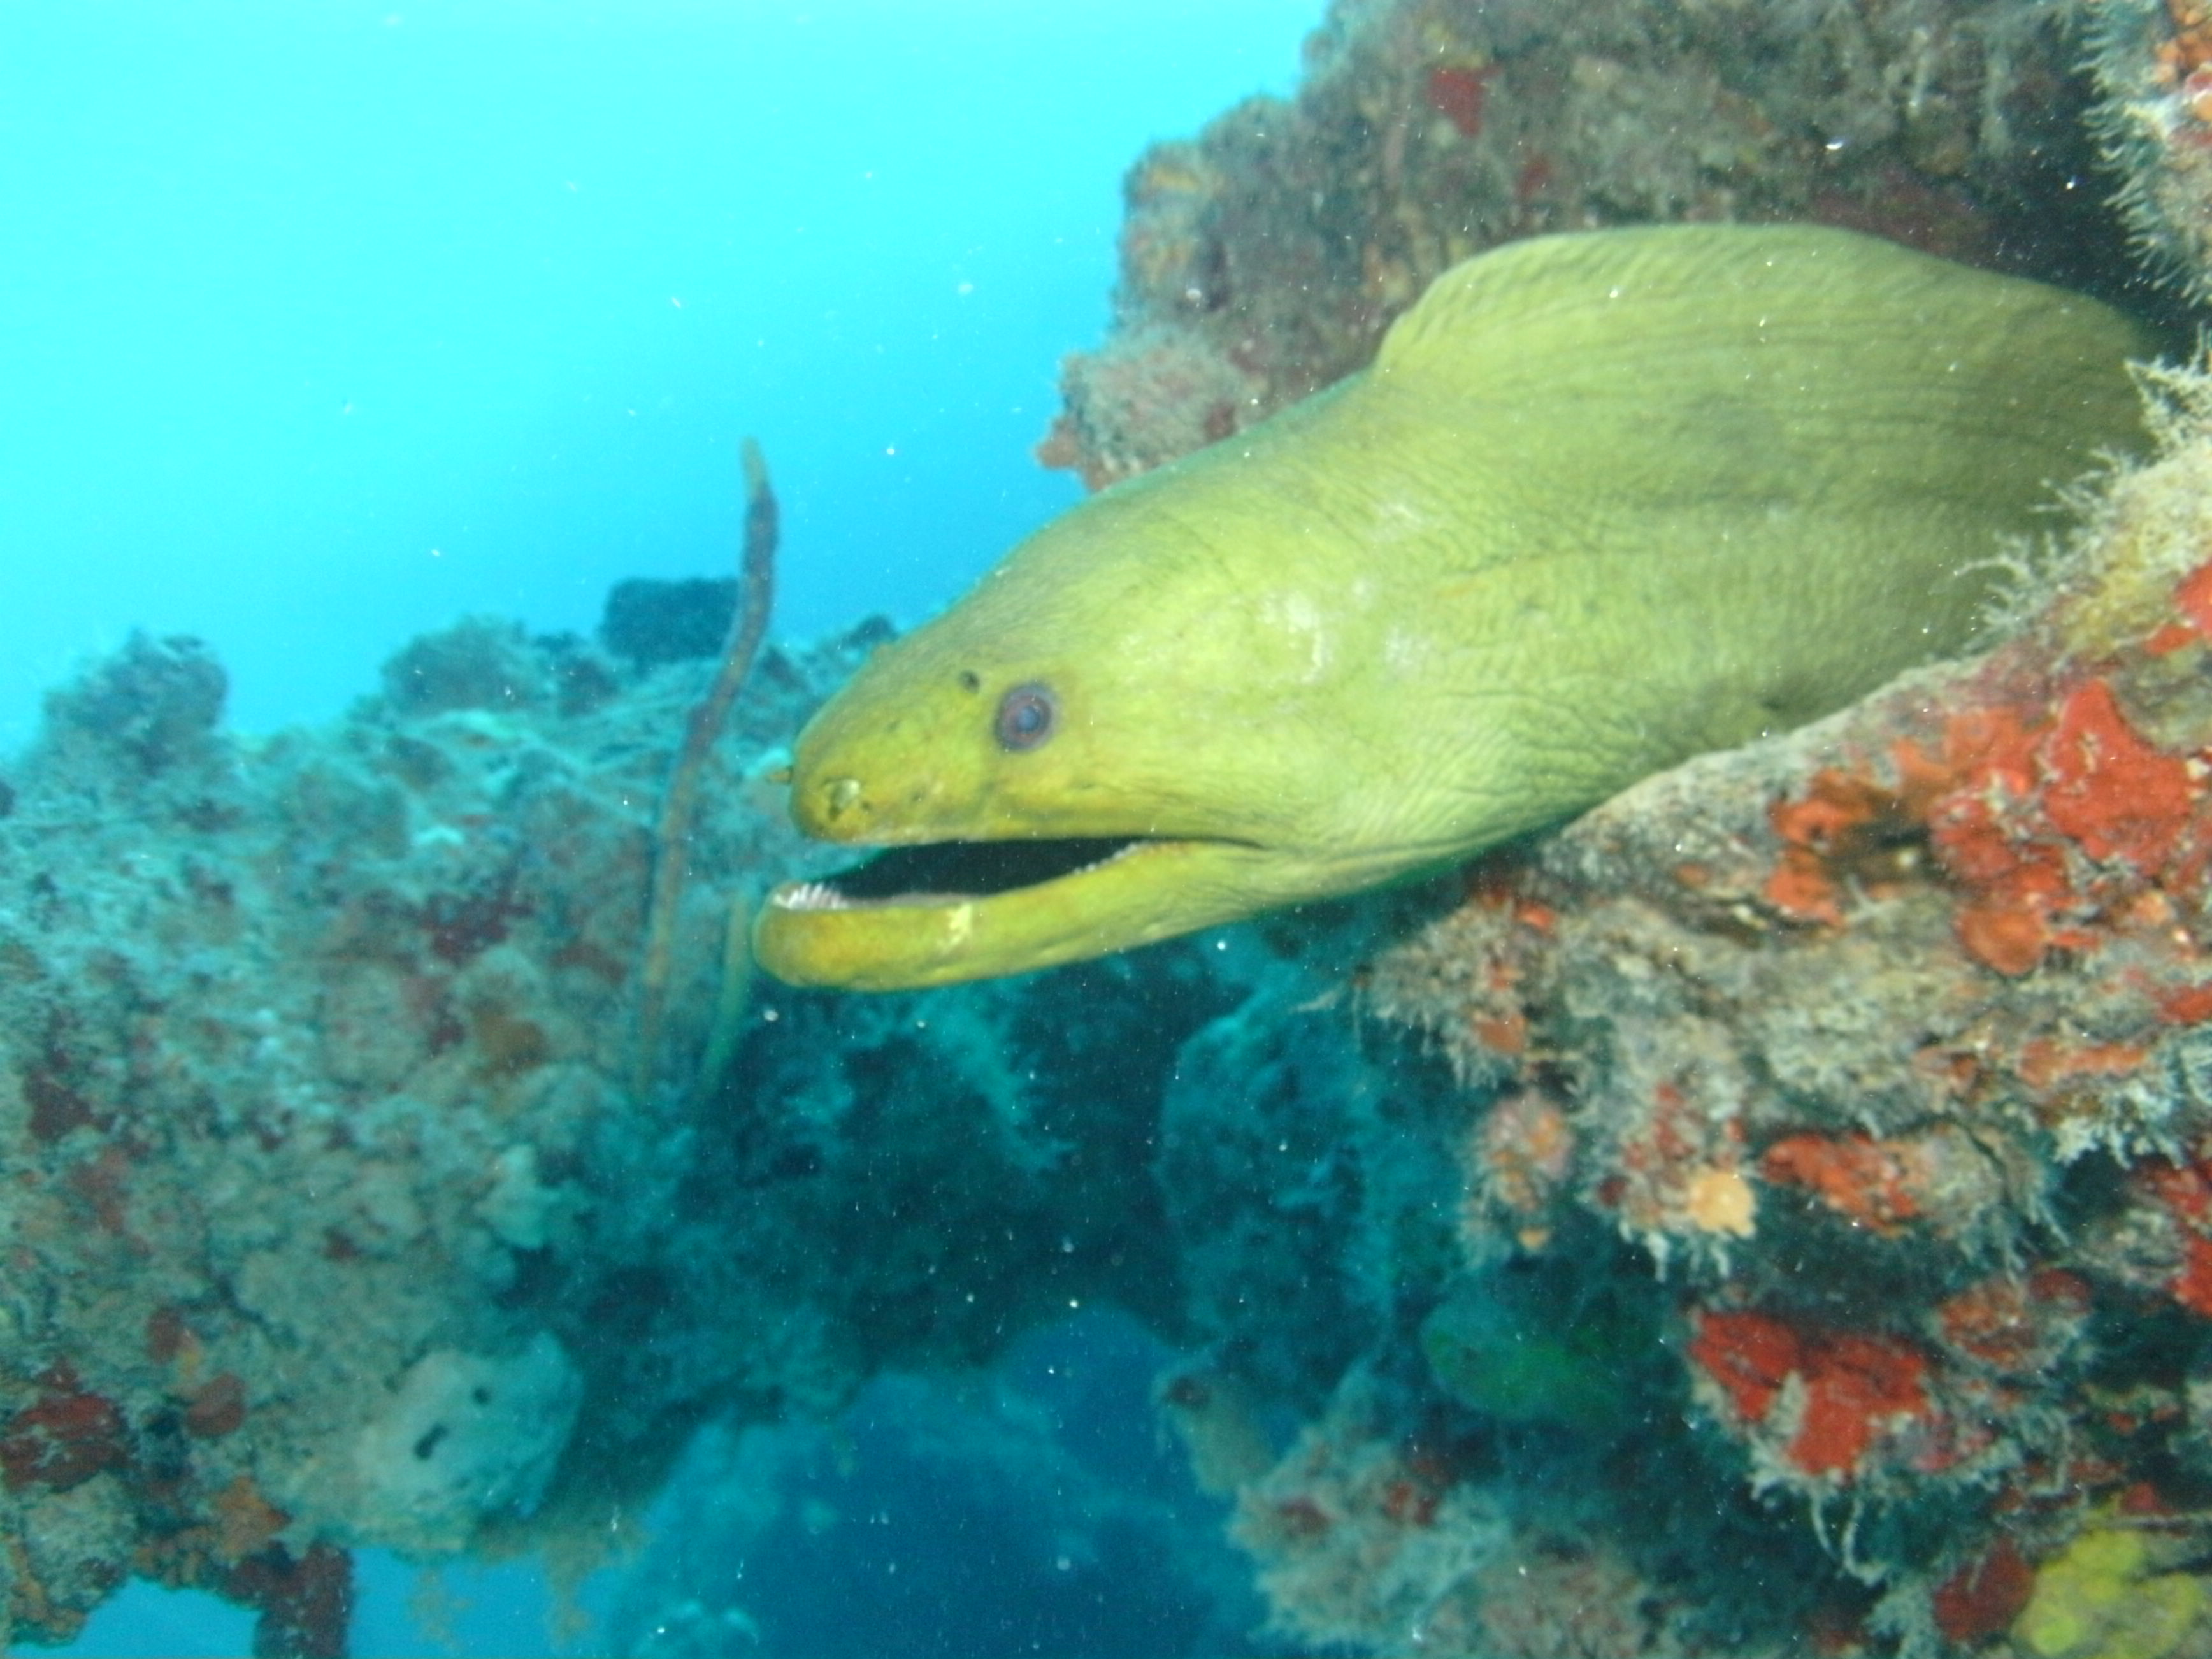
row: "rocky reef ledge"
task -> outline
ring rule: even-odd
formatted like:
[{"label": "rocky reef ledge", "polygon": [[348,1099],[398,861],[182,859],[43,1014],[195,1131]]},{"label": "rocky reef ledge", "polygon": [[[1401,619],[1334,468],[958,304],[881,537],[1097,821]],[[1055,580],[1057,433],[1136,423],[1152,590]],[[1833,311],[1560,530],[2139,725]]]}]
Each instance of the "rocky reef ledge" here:
[{"label": "rocky reef ledge", "polygon": [[1025,987],[930,999],[815,999],[751,984],[729,927],[767,878],[807,867],[767,770],[805,713],[886,631],[873,624],[809,651],[767,653],[710,767],[660,1054],[637,1087],[635,994],[653,819],[676,740],[713,665],[560,639],[478,618],[413,642],[386,665],[383,689],[331,728],[248,740],[222,729],[222,669],[193,641],[142,637],[49,697],[43,734],[0,780],[0,1593],[15,1639],[64,1638],[128,1574],[212,1589],[262,1609],[261,1651],[342,1652],[353,1547],[379,1545],[417,1558],[542,1548],[573,1559],[618,1540],[699,1424],[828,1417],[879,1370],[980,1363],[1027,1328],[1106,1294],[1171,1328],[1175,1272],[1144,1152],[1177,1043],[1231,1000],[1193,947]]}]

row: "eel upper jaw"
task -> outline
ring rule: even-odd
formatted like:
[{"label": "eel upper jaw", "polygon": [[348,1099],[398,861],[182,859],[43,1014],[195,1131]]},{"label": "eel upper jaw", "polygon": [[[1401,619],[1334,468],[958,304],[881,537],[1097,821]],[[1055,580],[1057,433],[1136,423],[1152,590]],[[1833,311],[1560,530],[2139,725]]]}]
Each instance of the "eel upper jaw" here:
[{"label": "eel upper jaw", "polygon": [[1234,841],[1140,836],[932,843],[888,848],[859,869],[825,879],[787,883],[770,892],[756,923],[753,950],[762,966],[789,982],[865,989],[909,988],[1018,973],[1109,952],[1250,913],[1274,901],[1261,874],[1271,860],[1265,849]]}]

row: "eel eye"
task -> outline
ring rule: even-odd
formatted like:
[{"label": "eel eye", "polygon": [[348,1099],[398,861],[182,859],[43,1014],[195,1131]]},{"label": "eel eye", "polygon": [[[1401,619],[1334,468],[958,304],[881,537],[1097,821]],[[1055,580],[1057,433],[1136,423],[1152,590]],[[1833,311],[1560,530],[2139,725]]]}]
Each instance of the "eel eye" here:
[{"label": "eel eye", "polygon": [[994,734],[1000,747],[1010,751],[1027,751],[1039,747],[1050,738],[1056,726],[1056,701],[1048,686],[1032,683],[1016,686],[1006,692],[1000,702],[994,722]]}]

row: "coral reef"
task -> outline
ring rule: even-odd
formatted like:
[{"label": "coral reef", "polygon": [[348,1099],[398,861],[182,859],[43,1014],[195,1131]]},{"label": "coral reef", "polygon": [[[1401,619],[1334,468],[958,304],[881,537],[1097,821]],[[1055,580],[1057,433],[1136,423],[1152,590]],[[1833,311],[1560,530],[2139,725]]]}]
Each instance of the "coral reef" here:
[{"label": "coral reef", "polygon": [[[605,1549],[696,1443],[684,1491],[760,1475],[696,1471],[759,1423],[829,1417],[887,1370],[973,1367],[1079,1307],[1117,1304],[1178,1348],[1156,1401],[1203,1483],[1226,1499],[1289,1650],[1477,1656],[1948,1655],[2134,1659],[2212,1651],[2212,395],[2167,374],[2160,457],[2086,489],[2066,557],[2024,575],[2009,632],[1972,660],[1921,671],[1817,727],[1656,777],[1567,829],[1435,883],[1013,982],[858,1000],[752,983],[731,919],[763,872],[807,868],[772,781],[799,721],[886,630],[764,653],[699,790],[653,1066],[633,1069],[654,805],[736,594],[632,591],[596,646],[477,619],[410,644],[345,721],[252,741],[222,729],[222,670],[191,641],[140,639],[52,696],[43,736],[0,784],[0,1595],[15,1640],[63,1638],[128,1575],[210,1589],[261,1609],[261,1652],[342,1653],[356,1546],[410,1553]],[[2187,4],[1844,3],[1340,0],[1295,102],[1254,101],[1134,170],[1116,336],[1075,361],[1048,456],[1101,486],[1223,437],[1352,369],[1437,270],[1508,237],[1632,220],[1816,218],[2123,297],[2143,269],[2202,293],[2208,23]],[[701,1653],[751,1650],[746,1610],[679,1568],[641,1585],[629,1625]]]},{"label": "coral reef", "polygon": [[2021,0],[1887,0],[1812,8],[1775,0],[1612,1],[1562,8],[1529,0],[1338,0],[1308,46],[1308,72],[1294,100],[1255,99],[1219,117],[1196,139],[1156,145],[1129,171],[1115,331],[1105,344],[1063,365],[1064,409],[1038,453],[1097,489],[1239,430],[1366,363],[1386,327],[1449,265],[1515,237],[1607,225],[1683,220],[1813,220],[1880,234],[1945,256],[2106,293],[2124,291],[2134,276],[2100,156],[2116,152],[2130,219],[2192,272],[2202,261],[2203,143],[2190,89],[2212,33],[2179,0],[2170,15],[2154,0],[2095,6],[2099,68],[2087,72],[2081,21],[2071,9]]},{"label": "coral reef", "polygon": [[[2212,849],[2212,710],[2204,701],[2212,567],[2212,381],[2166,375],[2163,458],[2111,480],[2035,619],[1987,655],[1917,673],[1836,720],[1654,779],[1478,878],[1451,913],[1375,958],[1359,994],[1370,1009],[1424,1030],[1481,1104],[1432,1155],[1457,1163],[1459,1268],[1424,1329],[1429,1383],[1504,1432],[1544,1398],[1553,1426],[1587,1443],[1687,1410],[1698,1458],[1823,1539],[1832,1601],[1801,1611],[1870,1651],[1970,1644],[2006,1632],[2026,1654],[2167,1653],[2209,1640],[2195,1562],[2207,1492],[2201,1376],[2212,1304],[2212,1104],[2204,1033],[2212,1003],[2202,921]],[[1644,1594],[1681,1594],[1699,1575],[1662,1568],[1637,1494],[1581,1516],[1581,1547],[1635,1567]],[[1516,1269],[1557,1280],[1534,1305],[1583,1310],[1568,1332],[1516,1313],[1528,1299],[1486,1285]],[[1402,1408],[1373,1432],[1334,1435],[1328,1468],[1385,1454],[1407,1431]],[[1278,1599],[1303,1627],[1340,1636],[1339,1603],[1296,1587]],[[1654,1265],[1640,1312],[1621,1318],[1623,1246]],[[1251,1490],[1359,1513],[1357,1498],[1284,1497],[1285,1465]],[[1483,1578],[1472,1563],[1434,1604],[1443,1608]],[[1264,1559],[1299,1554],[1280,1533],[1256,1534]],[[1629,1364],[1638,1352],[1667,1353],[1671,1376]],[[1851,1613],[1852,1584],[1880,1588],[1881,1600]],[[1521,1484],[1474,1479],[1495,1503]],[[1394,1652],[1379,1621],[1353,1634]]]},{"label": "coral reef", "polygon": [[695,659],[634,674],[586,645],[478,619],[412,643],[387,666],[384,691],[331,729],[247,741],[221,730],[222,670],[192,641],[142,638],[52,696],[41,741],[10,765],[0,837],[0,1595],[16,1639],[64,1638],[129,1574],[209,1589],[259,1607],[264,1652],[342,1652],[354,1546],[380,1545],[426,1559],[467,1549],[604,1549],[702,1421],[828,1414],[883,1366],[978,1362],[1032,1324],[1106,1294],[1164,1321],[1167,1263],[1139,1151],[1176,1042],[1229,1000],[1194,951],[1164,952],[1024,993],[859,1003],[723,987],[727,908],[761,870],[805,860],[765,781],[803,715],[883,633],[877,624],[804,653],[767,651],[708,770],[687,844],[692,878],[676,920],[661,1067],[639,1089],[630,1072],[653,817],[677,737],[714,671]]},{"label": "coral reef", "polygon": [[[2203,380],[2165,375],[2159,460],[2075,491],[2083,526],[2056,571],[2026,551],[2006,642],[1967,662],[1925,671],[1797,737],[1696,762],[1429,895],[1442,915],[1380,950],[1279,922],[1268,931],[1310,976],[1265,990],[1194,1039],[1165,1106],[1159,1180],[1182,1239],[1197,1353],[1162,1385],[1162,1409],[1237,1516],[1282,1626],[1305,1640],[1375,1653],[2145,1655],[2212,1651],[2203,1600],[2212,1295],[2212,988],[2202,925],[2212,844],[2212,709],[2203,690],[2212,619],[2212,436]],[[1340,0],[1316,36],[1295,100],[1254,100],[1132,169],[1115,331],[1064,367],[1065,409],[1039,453],[1097,489],[1222,439],[1366,363],[1382,330],[1449,264],[1511,237],[1651,219],[1822,220],[2123,300],[2182,340],[2206,276],[2212,24],[2185,3],[1519,6],[1456,0]],[[1352,1006],[1420,1035],[1441,1073],[1368,1031],[1324,1031],[1331,988],[1357,960]]]},{"label": "coral reef", "polygon": [[2122,179],[2119,202],[2130,227],[2155,270],[2199,303],[2212,297],[2212,16],[2197,0],[2103,0],[2090,9],[2094,70],[2100,100],[2094,113],[2094,126]]}]

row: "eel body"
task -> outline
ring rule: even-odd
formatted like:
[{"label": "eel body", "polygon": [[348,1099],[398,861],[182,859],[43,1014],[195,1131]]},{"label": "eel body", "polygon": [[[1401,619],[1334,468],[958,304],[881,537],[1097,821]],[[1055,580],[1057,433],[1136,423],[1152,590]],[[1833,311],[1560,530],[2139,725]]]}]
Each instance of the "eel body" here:
[{"label": "eel body", "polygon": [[783,885],[762,907],[754,944],[761,964],[791,982],[881,989],[949,982],[1063,963],[1431,869],[1582,811],[1653,770],[1836,710],[1909,665],[1968,646],[1995,586],[2002,539],[2046,529],[2054,487],[2141,440],[2141,405],[2125,362],[2147,348],[2134,324],[2092,300],[1835,230],[1800,226],[1658,228],[1527,240],[1454,268],[1391,328],[1372,368],[1245,432],[1080,504],[1030,538],[947,612],[882,650],[811,721],[795,747],[791,810],[809,835],[886,852],[845,878]]}]

